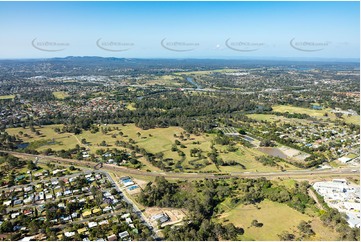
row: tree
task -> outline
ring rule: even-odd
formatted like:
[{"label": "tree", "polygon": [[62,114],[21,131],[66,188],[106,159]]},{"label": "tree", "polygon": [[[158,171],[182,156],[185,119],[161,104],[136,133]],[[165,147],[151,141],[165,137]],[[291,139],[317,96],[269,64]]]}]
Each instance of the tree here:
[{"label": "tree", "polygon": [[65,183],[63,180],[59,180],[59,185],[62,189],[62,190],[64,193]]},{"label": "tree", "polygon": [[282,233],[278,235],[279,239],[283,241],[291,241],[295,239],[295,235],[290,233],[286,231],[283,231]]},{"label": "tree", "polygon": [[263,225],[263,223],[259,223],[258,220],[253,220],[251,223],[252,226],[257,227],[262,227]]},{"label": "tree", "polygon": [[33,161],[29,160],[27,163],[27,167],[29,170],[33,170],[37,168],[37,167]]},{"label": "tree", "polygon": [[6,215],[6,210],[7,212],[6,207],[6,206],[2,204],[0,206],[0,214],[4,215],[5,213]]},{"label": "tree", "polygon": [[40,227],[38,224],[37,220],[34,220],[30,222],[28,226],[29,230],[31,234],[35,234],[39,232],[37,231],[41,228]]},{"label": "tree", "polygon": [[1,224],[0,228],[0,232],[5,233],[14,231],[13,230],[13,225],[11,221],[5,221]]},{"label": "tree", "polygon": [[344,115],[342,113],[338,112],[336,112],[335,115],[337,118],[340,118]]},{"label": "tree", "polygon": [[260,143],[260,146],[263,147],[273,147],[277,145],[272,141],[268,139],[264,139],[266,140],[262,140]]},{"label": "tree", "polygon": [[231,240],[236,240],[238,232],[238,230],[234,225],[233,223],[229,223],[224,226],[226,227],[224,227],[226,232],[225,232],[228,238],[226,239]]},{"label": "tree", "polygon": [[304,221],[301,221],[297,227],[302,235],[303,236],[307,237],[308,236],[314,235],[315,234],[310,224]]}]

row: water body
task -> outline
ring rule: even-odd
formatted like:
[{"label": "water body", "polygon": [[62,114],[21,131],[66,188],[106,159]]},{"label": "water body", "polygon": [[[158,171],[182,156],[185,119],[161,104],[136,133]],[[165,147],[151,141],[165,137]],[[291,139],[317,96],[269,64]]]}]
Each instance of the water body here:
[{"label": "water body", "polygon": [[29,143],[22,143],[20,144],[19,144],[16,146],[18,150],[19,149],[24,149],[28,147],[29,145]]},{"label": "water body", "polygon": [[283,153],[280,149],[272,147],[263,147],[259,148],[256,148],[260,151],[271,156],[278,157],[284,159],[288,158],[287,157],[287,155]]},{"label": "water body", "polygon": [[186,79],[188,82],[196,87],[196,89],[202,89],[202,86],[201,86],[192,80],[194,79],[190,77],[187,77]]}]

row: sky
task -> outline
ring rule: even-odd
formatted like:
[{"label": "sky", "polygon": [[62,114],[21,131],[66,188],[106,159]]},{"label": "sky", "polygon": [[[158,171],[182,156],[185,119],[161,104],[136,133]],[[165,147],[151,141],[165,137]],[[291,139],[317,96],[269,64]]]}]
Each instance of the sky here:
[{"label": "sky", "polygon": [[90,56],[140,58],[305,58],[360,58],[360,2],[0,2],[0,59],[9,58],[44,58],[74,56]]}]

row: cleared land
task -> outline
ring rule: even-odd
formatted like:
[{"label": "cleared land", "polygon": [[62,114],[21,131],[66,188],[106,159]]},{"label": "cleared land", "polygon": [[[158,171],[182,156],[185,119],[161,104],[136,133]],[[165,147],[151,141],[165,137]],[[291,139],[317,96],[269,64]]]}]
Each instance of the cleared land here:
[{"label": "cleared land", "polygon": [[[169,221],[161,225],[164,226],[174,224],[182,221],[182,219],[186,216],[186,212],[185,209],[168,208],[154,207],[147,207],[144,212],[145,216],[151,220],[152,216],[163,213],[167,214],[170,219]],[[158,223],[154,222],[152,223],[155,225]]]},{"label": "cleared land", "polygon": [[[265,200],[258,204],[258,208],[253,205],[240,205],[223,213],[219,218],[222,221],[226,223],[230,222],[245,229],[245,234],[239,237],[240,240],[279,240],[278,234],[280,234],[285,230],[292,233],[297,234],[298,232],[297,226],[302,220],[307,221],[312,221],[312,227],[317,235],[309,239],[314,240],[337,240],[337,234],[330,229],[322,225],[320,220],[301,213],[291,208],[284,204],[277,203],[267,200]],[[263,227],[255,227],[251,225],[252,221],[256,219],[258,222],[263,223]]]}]

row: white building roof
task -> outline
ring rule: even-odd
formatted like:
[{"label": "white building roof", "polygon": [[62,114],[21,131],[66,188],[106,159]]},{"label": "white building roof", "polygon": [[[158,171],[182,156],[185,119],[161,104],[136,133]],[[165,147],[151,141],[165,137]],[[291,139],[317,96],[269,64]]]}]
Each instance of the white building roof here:
[{"label": "white building roof", "polygon": [[89,222],[88,225],[89,228],[95,227],[99,224],[96,222]]},{"label": "white building roof", "polygon": [[340,158],[337,159],[342,163],[345,163],[351,160],[351,158],[345,157],[342,157]]},{"label": "white building roof", "polygon": [[129,233],[126,231],[124,231],[118,234],[121,239],[122,239],[129,236]]},{"label": "white building roof", "polygon": [[348,212],[347,217],[347,221],[351,228],[352,227],[358,227],[359,229],[360,225],[360,217],[358,217],[354,214],[349,214]]},{"label": "white building roof", "polygon": [[71,237],[75,235],[75,232],[66,232],[63,234],[67,237]]}]

